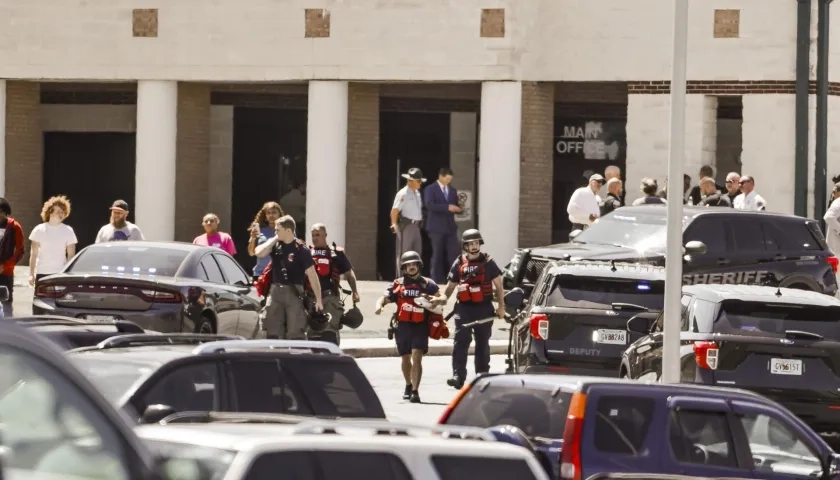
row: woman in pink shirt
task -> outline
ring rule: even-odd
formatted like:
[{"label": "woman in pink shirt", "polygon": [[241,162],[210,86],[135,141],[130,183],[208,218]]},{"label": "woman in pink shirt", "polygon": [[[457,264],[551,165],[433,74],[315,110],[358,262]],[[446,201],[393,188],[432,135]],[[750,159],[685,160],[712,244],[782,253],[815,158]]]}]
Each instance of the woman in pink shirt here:
[{"label": "woman in pink shirt", "polygon": [[236,250],[233,241],[229,234],[223,232],[219,232],[219,217],[211,212],[204,216],[202,225],[206,233],[195,238],[193,243],[197,245],[217,247],[225,251],[231,255],[236,255]]}]

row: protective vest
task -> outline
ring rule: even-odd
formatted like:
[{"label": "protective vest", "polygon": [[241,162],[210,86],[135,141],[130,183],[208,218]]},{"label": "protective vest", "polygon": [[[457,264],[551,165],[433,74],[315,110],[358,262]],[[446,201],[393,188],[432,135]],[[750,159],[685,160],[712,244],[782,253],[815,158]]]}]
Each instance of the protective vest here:
[{"label": "protective vest", "polygon": [[406,285],[402,279],[395,280],[392,289],[393,293],[397,296],[397,317],[398,321],[403,322],[420,323],[424,321],[426,317],[426,310],[416,304],[414,300],[422,295],[422,289],[427,283],[425,278],[421,277],[419,282],[413,281]]},{"label": "protective vest", "polygon": [[[272,260],[270,264],[272,268],[272,279],[275,279],[282,283],[289,281],[289,272],[296,270],[297,268],[292,258],[289,258],[289,255],[283,253],[280,242],[274,245],[271,255]],[[295,239],[295,245],[298,251],[303,248],[306,248],[306,244],[302,241],[298,239]],[[303,272],[295,272],[298,273],[305,273]]]},{"label": "protective vest", "polygon": [[465,255],[461,255],[461,264],[459,268],[458,301],[461,303],[481,303],[488,301],[492,298],[492,283],[486,274],[486,265],[491,259],[487,254],[480,254],[478,258],[472,261]]},{"label": "protective vest", "polygon": [[[329,278],[331,282],[331,289],[336,290],[340,282],[340,275],[335,258],[339,255],[343,255],[343,249],[340,247],[336,247],[334,243],[332,247],[318,248],[310,245],[309,247],[317,275],[322,279]],[[311,290],[308,280],[305,283],[307,290]]]}]

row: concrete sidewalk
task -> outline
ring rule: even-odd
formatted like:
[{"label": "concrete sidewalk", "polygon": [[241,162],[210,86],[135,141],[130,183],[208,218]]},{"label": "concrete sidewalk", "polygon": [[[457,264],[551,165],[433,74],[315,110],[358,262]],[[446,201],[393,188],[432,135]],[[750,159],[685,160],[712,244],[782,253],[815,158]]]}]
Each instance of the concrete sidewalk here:
[{"label": "concrete sidewalk", "polygon": [[[357,358],[388,357],[394,357],[398,356],[394,342],[385,338],[351,338],[341,340],[341,349],[347,354]],[[451,355],[454,343],[452,339],[438,340],[434,340],[430,339],[428,356],[447,356]],[[490,340],[490,351],[491,355],[506,355],[508,343],[506,340]],[[474,355],[474,342],[470,347],[469,354]]]}]

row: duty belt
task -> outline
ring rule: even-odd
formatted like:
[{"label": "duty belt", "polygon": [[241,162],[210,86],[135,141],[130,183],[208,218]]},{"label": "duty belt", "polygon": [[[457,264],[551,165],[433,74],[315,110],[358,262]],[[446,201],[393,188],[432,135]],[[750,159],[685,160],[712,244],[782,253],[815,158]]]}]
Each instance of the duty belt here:
[{"label": "duty belt", "polygon": [[423,221],[421,220],[414,220],[406,218],[401,218],[400,221],[400,223],[414,224],[419,224]]}]

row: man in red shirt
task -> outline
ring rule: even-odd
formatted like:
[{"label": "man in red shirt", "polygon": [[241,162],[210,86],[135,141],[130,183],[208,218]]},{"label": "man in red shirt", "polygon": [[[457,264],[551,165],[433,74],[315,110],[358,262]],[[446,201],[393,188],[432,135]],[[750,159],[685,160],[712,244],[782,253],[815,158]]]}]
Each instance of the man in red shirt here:
[{"label": "man in red shirt", "polygon": [[13,316],[13,299],[14,277],[14,269],[16,265],[24,256],[24,237],[21,225],[11,217],[12,211],[9,202],[4,198],[0,197],[0,286],[6,286],[9,292],[9,297],[7,301],[3,303],[4,316],[8,318]]}]

